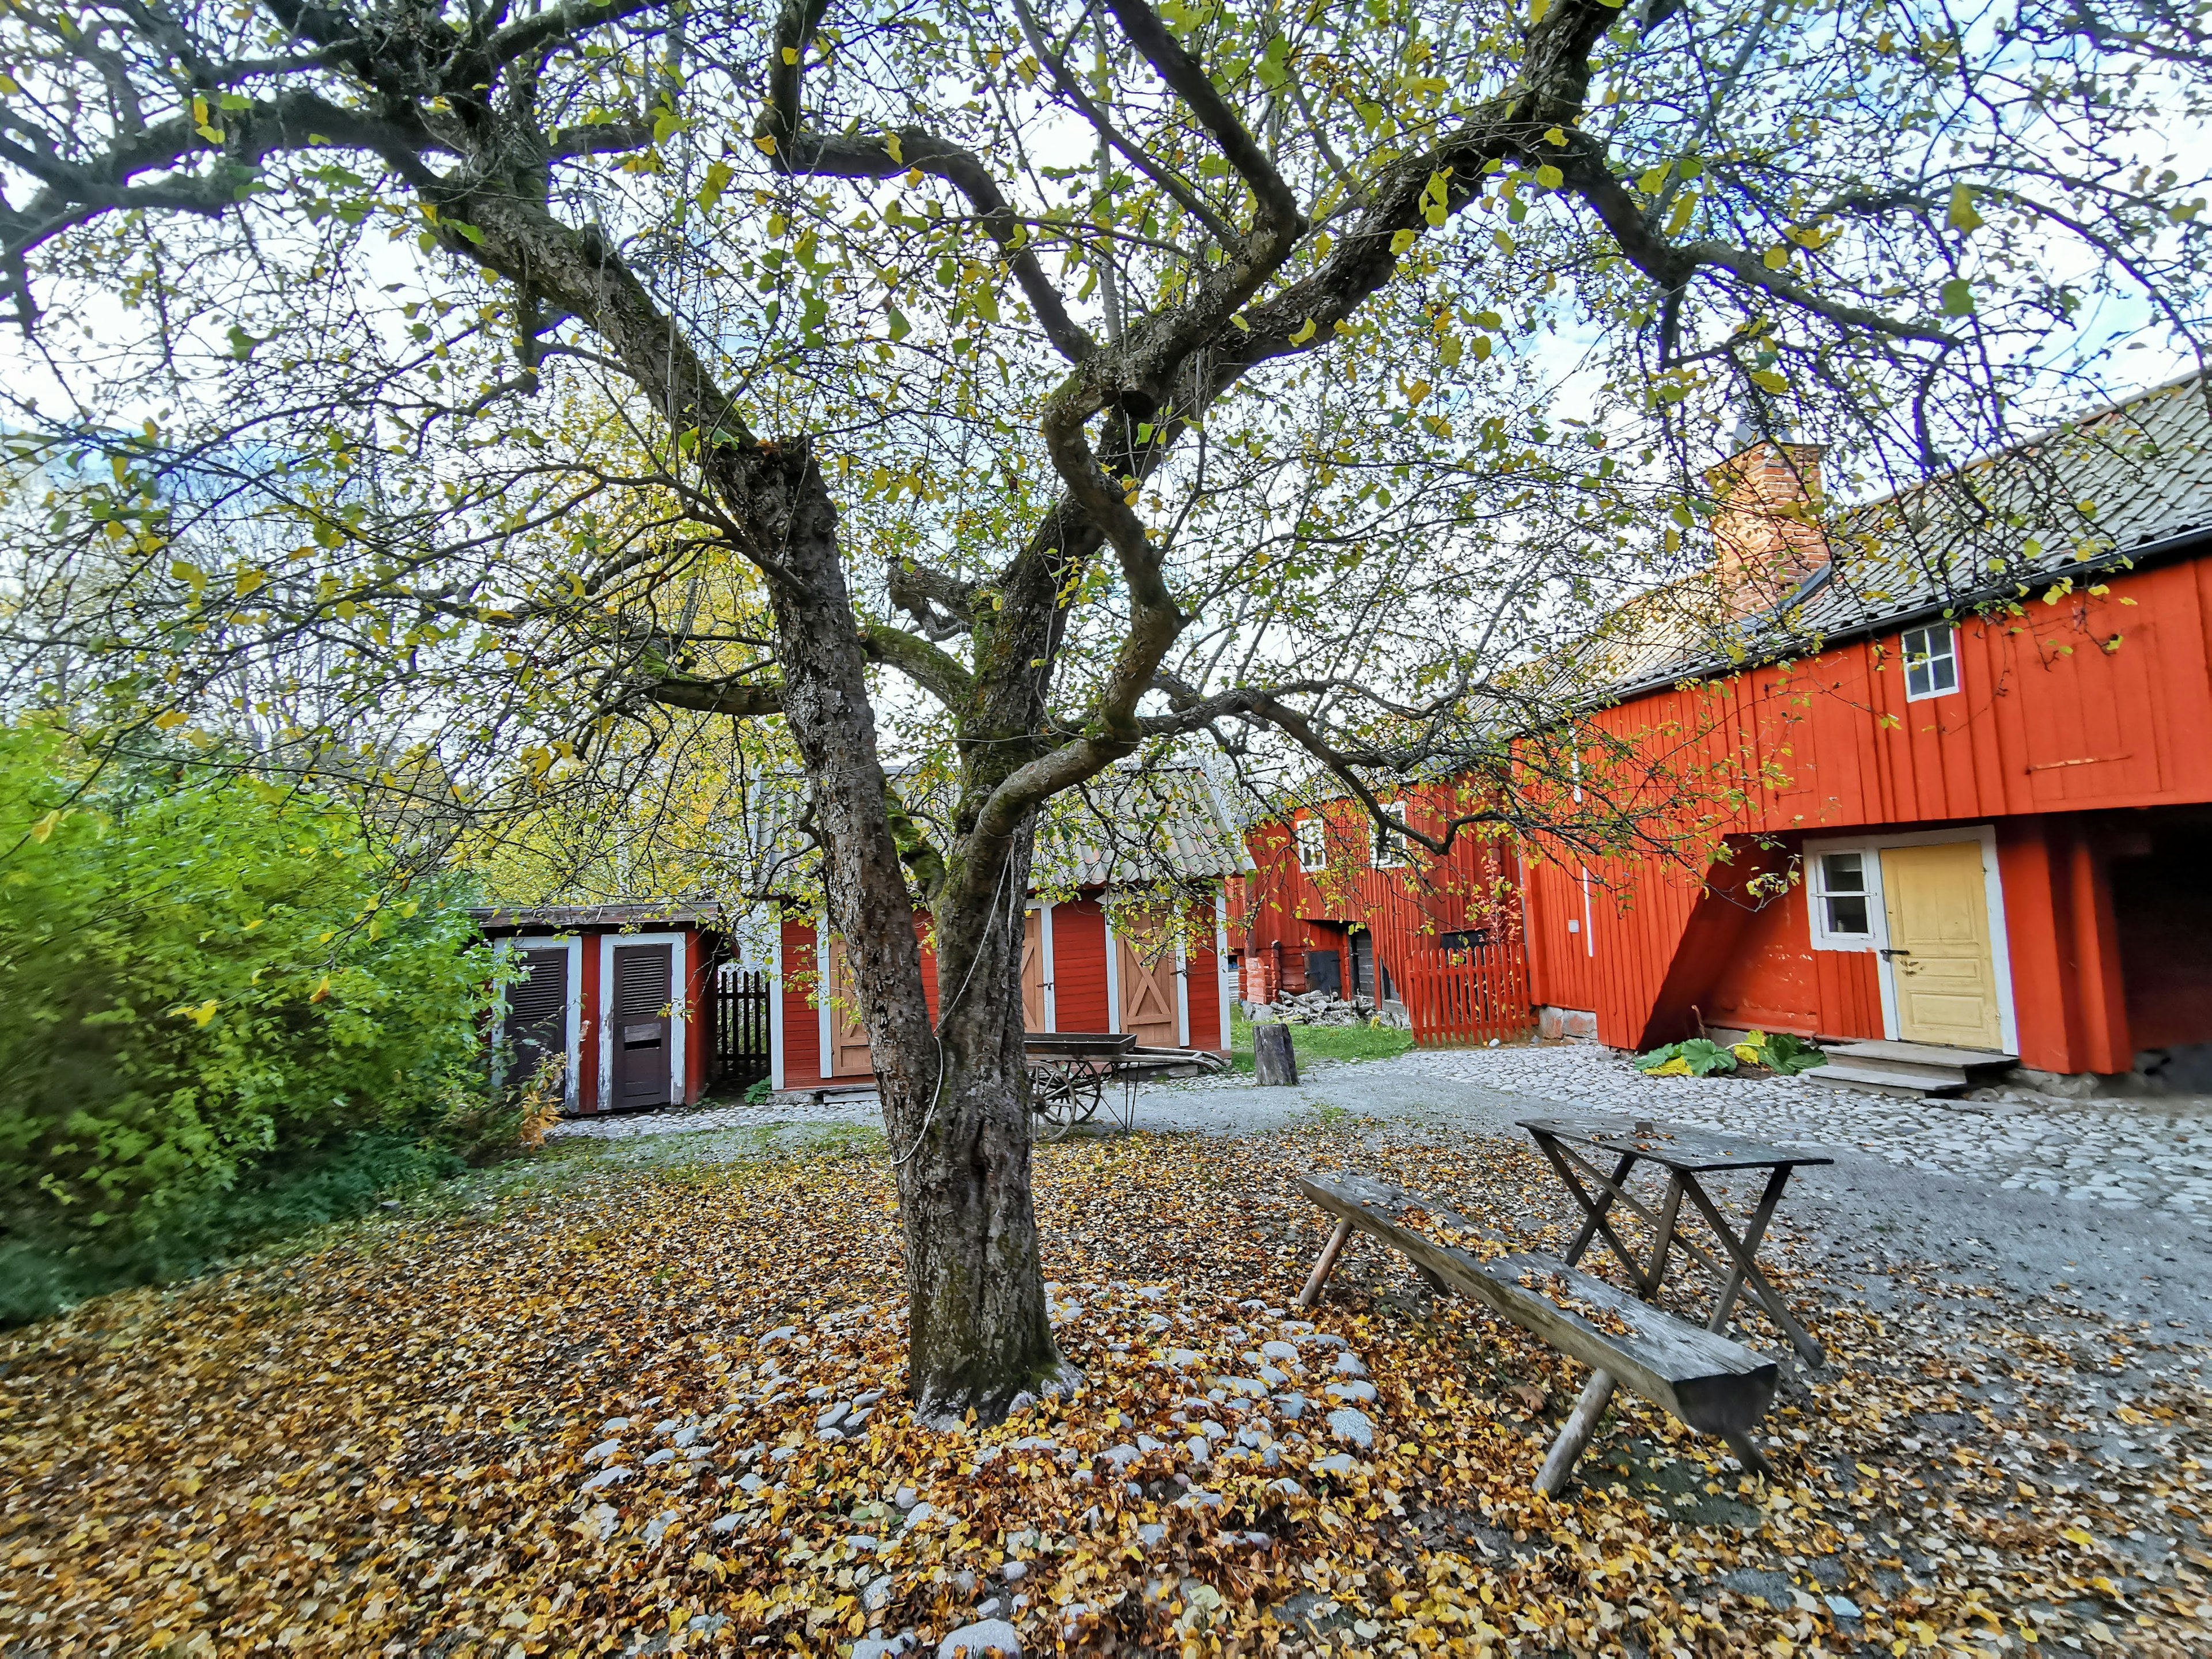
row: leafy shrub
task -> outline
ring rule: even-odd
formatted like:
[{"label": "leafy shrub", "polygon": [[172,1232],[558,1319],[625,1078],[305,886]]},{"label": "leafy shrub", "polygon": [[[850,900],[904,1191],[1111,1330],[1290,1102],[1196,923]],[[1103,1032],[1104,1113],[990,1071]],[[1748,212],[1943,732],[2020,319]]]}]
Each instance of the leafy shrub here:
[{"label": "leafy shrub", "polygon": [[1638,1068],[1651,1075],[1682,1075],[1707,1076],[1720,1072],[1734,1072],[1737,1059],[1727,1049],[1706,1038],[1699,1037],[1665,1046],[1638,1059]]},{"label": "leafy shrub", "polygon": [[1793,1075],[1826,1064],[1826,1054],[1811,1043],[1788,1033],[1768,1035],[1755,1030],[1748,1033],[1744,1042],[1735,1045],[1732,1052],[1744,1062],[1760,1065],[1782,1074]]},{"label": "leafy shrub", "polygon": [[559,1121],[564,1106],[566,1054],[549,1054],[521,1088],[472,1094],[449,1112],[438,1127],[438,1139],[471,1165],[483,1165],[542,1147],[550,1128]]},{"label": "leafy shrub", "polygon": [[492,962],[465,915],[431,890],[408,896],[358,818],[331,799],[228,775],[196,783],[172,767],[125,775],[81,768],[66,737],[49,726],[0,727],[0,1249],[68,1259],[48,1277],[58,1286],[167,1273],[169,1261],[203,1260],[228,1231],[257,1235],[289,1212],[320,1217],[380,1169],[418,1171],[449,1155],[407,1151],[483,1088],[483,1030]]},{"label": "leafy shrub", "polygon": [[1824,1052],[1790,1034],[1768,1035],[1754,1029],[1740,1042],[1727,1048],[1704,1037],[1668,1044],[1638,1057],[1635,1063],[1639,1070],[1654,1076],[1682,1075],[1706,1076],[1735,1070],[1739,1063],[1763,1066],[1783,1074],[1795,1074],[1826,1063]]}]

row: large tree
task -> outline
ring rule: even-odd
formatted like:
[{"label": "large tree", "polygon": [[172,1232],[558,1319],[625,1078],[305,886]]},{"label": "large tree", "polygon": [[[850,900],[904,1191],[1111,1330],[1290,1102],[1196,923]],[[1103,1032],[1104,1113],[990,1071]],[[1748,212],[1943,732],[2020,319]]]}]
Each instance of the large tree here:
[{"label": "large tree", "polygon": [[[1053,799],[1158,746],[1202,735],[1247,757],[1275,741],[1348,786],[1487,755],[1547,717],[1502,665],[1603,621],[1617,582],[1690,559],[1707,467],[1741,421],[1836,444],[1847,472],[1905,478],[2008,438],[2024,404],[2148,323],[2186,354],[2202,292],[2201,178],[2159,150],[2203,114],[2199,21],[2161,0],[2024,0],[1966,15],[1929,0],[1330,3],[1017,0],[1011,9],[788,0],[772,15],[726,1],[23,0],[0,23],[0,252],[27,344],[14,378],[27,489],[11,540],[10,696],[63,702],[118,744],[154,724],[409,794],[426,814],[582,775],[651,786],[664,732],[704,717],[763,723],[797,754],[830,908],[873,1043],[908,1245],[913,1395],[927,1416],[990,1415],[1058,1376],[1031,1211],[1017,964],[1033,826]],[[1465,817],[1510,823],[1565,806],[1499,768]],[[933,916],[943,1011],[932,1025],[911,909]],[[926,815],[893,782],[913,776],[940,806]]]}]

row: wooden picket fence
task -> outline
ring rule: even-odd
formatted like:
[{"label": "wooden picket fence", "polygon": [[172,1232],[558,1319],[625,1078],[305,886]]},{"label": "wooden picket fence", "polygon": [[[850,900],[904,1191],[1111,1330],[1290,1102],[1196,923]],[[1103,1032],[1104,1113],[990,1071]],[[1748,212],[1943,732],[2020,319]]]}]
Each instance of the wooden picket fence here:
[{"label": "wooden picket fence", "polygon": [[1524,942],[1517,926],[1473,930],[1467,943],[1439,944],[1423,939],[1389,965],[1406,1005],[1416,1043],[1426,1047],[1471,1046],[1521,1036],[1537,1024],[1530,1000]]}]

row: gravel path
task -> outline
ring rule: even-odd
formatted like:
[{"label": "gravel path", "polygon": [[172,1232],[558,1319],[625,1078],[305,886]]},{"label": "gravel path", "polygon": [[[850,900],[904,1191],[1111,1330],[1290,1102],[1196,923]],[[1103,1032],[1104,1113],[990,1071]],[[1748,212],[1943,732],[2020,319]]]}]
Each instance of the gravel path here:
[{"label": "gravel path", "polygon": [[[2212,1322],[2212,1101],[2192,1097],[2156,1101],[1918,1103],[1832,1088],[1801,1079],[1650,1079],[1601,1047],[1523,1045],[1486,1049],[1419,1051],[1387,1060],[1313,1064],[1296,1088],[1259,1088],[1244,1077],[1153,1085],[1139,1091],[1134,1125],[1154,1133],[1263,1133],[1343,1117],[1370,1121],[1393,1133],[1522,1135],[1516,1118],[1567,1111],[1620,1112],[1743,1133],[1833,1156],[1834,1163],[1795,1176],[1778,1228],[1865,1277],[1864,1290],[1878,1304],[1892,1268],[1929,1262],[1951,1269],[1962,1283],[2097,1305],[2111,1316],[2203,1335]],[[874,1097],[856,1095],[816,1104],[798,1097],[753,1106],[722,1105],[568,1121],[554,1135],[614,1138],[815,1125],[880,1126]]]},{"label": "gravel path", "polygon": [[1389,1060],[1312,1066],[1297,1088],[1258,1089],[1248,1081],[1158,1085],[1139,1097],[1139,1127],[1224,1134],[1266,1132],[1340,1114],[1431,1134],[1474,1132],[1521,1136],[1516,1119],[1565,1112],[1625,1112],[1686,1126],[1716,1127],[1834,1157],[1834,1164],[1802,1170],[1793,1178],[1777,1234],[1794,1234],[1837,1267],[1863,1273],[1869,1299],[1880,1306],[1893,1268],[1929,1263],[1950,1271],[1962,1285],[2094,1305],[2112,1316],[2202,1337],[2212,1326],[2212,1241],[2203,1212],[2212,1206],[2212,1102],[2183,1097],[2155,1102],[1917,1103],[1790,1079],[1651,1079],[1636,1072],[1626,1058],[1592,1045],[1418,1051]]}]

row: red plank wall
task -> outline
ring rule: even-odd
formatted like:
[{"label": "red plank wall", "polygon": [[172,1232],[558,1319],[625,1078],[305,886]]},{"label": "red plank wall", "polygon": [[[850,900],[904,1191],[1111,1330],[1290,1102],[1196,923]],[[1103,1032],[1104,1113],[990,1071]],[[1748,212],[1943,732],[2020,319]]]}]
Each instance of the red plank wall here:
[{"label": "red plank wall", "polygon": [[[1707,1020],[1850,1037],[1880,1033],[1878,979],[1870,956],[1810,950],[1802,886],[1761,908],[1702,893],[1705,879],[1732,887],[1753,836],[1778,838],[1786,854],[1808,834],[1996,823],[2022,1059],[2050,1071],[2124,1071],[2148,1036],[2130,1030],[2130,999],[2164,1041],[2212,1039],[2212,969],[2189,970],[2171,994],[2123,981],[2121,929],[2107,874],[2116,833],[2106,815],[2212,800],[2212,559],[2112,576],[2106,592],[2053,591],[2022,599],[2018,613],[1959,625],[1960,690],[1915,703],[1905,699],[1896,634],[1848,643],[1809,659],[1645,696],[1597,718],[1652,760],[1652,787],[1675,789],[1692,846],[1733,845],[1740,862],[1695,869],[1655,859],[1629,865],[1533,844],[1524,866],[1531,996],[1539,1003],[1595,1011],[1601,1041],[1627,1048],[1677,1035],[1693,1006]],[[1280,939],[1287,958],[1307,944],[1306,918],[1341,914],[1343,903],[1295,872],[1286,830],[1273,825],[1252,837],[1251,939],[1261,949]],[[2138,901],[2127,921],[2145,957],[2158,930]]]},{"label": "red plank wall", "polygon": [[815,930],[810,924],[787,917],[782,924],[781,936],[782,981],[778,1011],[782,1022],[782,1050],[785,1088],[796,1089],[816,1085],[821,1081],[821,1043],[817,1000],[817,969]]},{"label": "red plank wall", "polygon": [[1095,898],[1056,903],[1053,911],[1054,1004],[1057,1027],[1060,1030],[1103,1032],[1110,1030],[1106,972],[1104,910]]},{"label": "red plank wall", "polygon": [[599,1019],[600,978],[599,934],[586,933],[580,936],[580,953],[581,967],[580,975],[580,1011],[579,1057],[580,1076],[578,1101],[580,1112],[592,1113],[599,1110]]},{"label": "red plank wall", "polygon": [[697,927],[684,929],[687,984],[684,988],[683,1018],[687,1021],[686,1034],[684,1094],[685,1103],[696,1103],[704,1093],[708,1072],[708,1023],[705,1016],[705,1001],[709,984],[706,937]]}]

